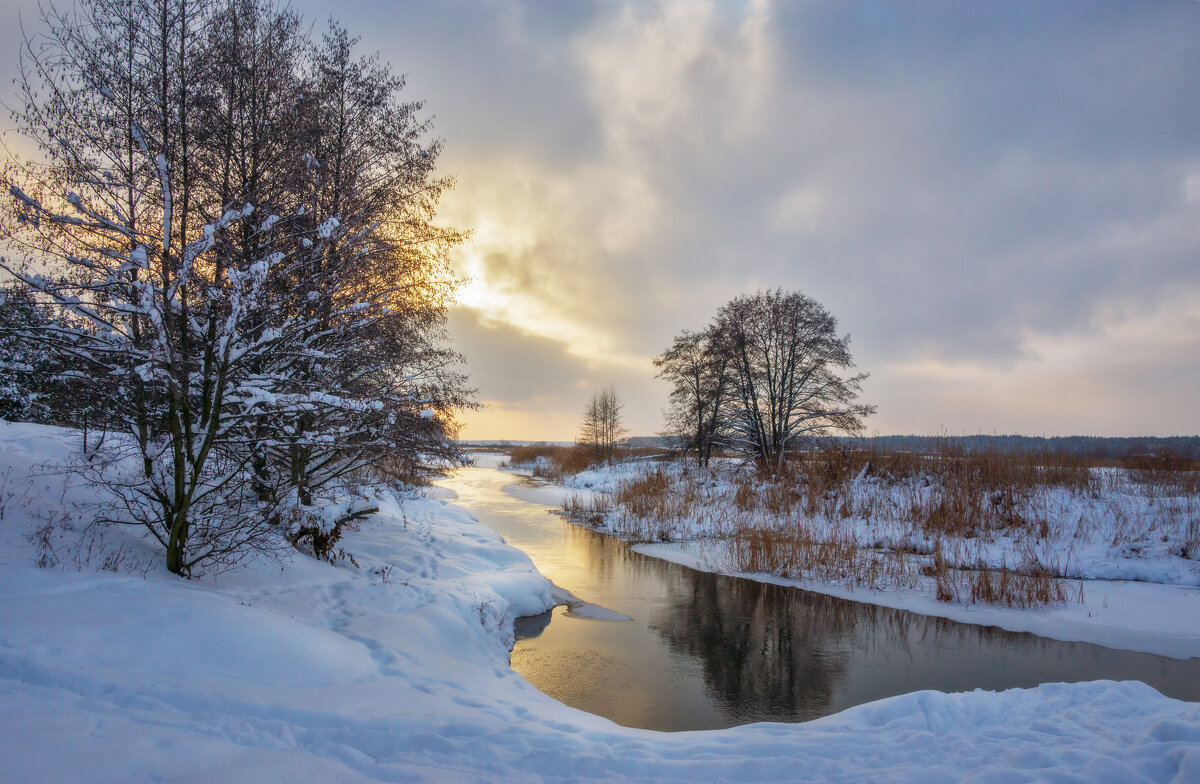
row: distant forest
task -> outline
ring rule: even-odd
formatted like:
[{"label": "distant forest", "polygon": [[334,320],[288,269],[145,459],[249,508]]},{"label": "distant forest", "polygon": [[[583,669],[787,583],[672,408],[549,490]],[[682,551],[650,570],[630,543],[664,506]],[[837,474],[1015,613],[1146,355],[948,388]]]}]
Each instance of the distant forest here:
[{"label": "distant forest", "polygon": [[[931,452],[949,448],[969,453],[986,452],[1064,455],[1100,459],[1117,459],[1141,455],[1172,455],[1192,459],[1200,459],[1200,436],[1140,437],[1057,436],[1051,437],[1008,435],[934,436],[902,435],[898,436],[846,437],[835,439],[840,443],[861,448],[876,448],[888,451]],[[637,448],[671,448],[673,439],[661,436],[639,436],[626,439],[625,445]]]},{"label": "distant forest", "polygon": [[960,449],[965,452],[1029,453],[1111,459],[1142,455],[1172,455],[1200,460],[1200,436],[1138,437],[1059,436],[1047,437],[1012,435],[924,436],[902,436],[879,436],[871,438],[843,438],[838,440],[847,444],[866,447],[873,445],[884,450],[926,452],[945,447]]}]

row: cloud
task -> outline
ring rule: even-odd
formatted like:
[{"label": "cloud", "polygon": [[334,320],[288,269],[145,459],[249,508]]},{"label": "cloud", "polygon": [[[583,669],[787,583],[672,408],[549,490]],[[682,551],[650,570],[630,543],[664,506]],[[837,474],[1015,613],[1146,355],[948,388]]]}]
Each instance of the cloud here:
[{"label": "cloud", "polygon": [[457,266],[470,281],[463,291],[464,303],[526,332],[563,341],[574,354],[602,363],[629,364],[630,356],[613,321],[620,322],[631,303],[627,290],[644,279],[634,262],[636,250],[648,239],[658,207],[640,180],[584,162],[567,171],[547,169],[534,159],[479,160],[472,165],[470,180],[447,198],[441,216],[454,224],[474,227],[474,239],[457,253]]},{"label": "cloud", "polygon": [[[1136,409],[1137,389],[1109,381],[1120,368],[1102,358],[1127,318],[1146,324],[1164,324],[1167,293],[1200,293],[1200,208],[1195,197],[1199,143],[1180,129],[1198,127],[1190,42],[1200,23],[1200,8],[1099,13],[1076,3],[962,9],[956,6],[705,4],[664,2],[613,6],[584,20],[554,49],[587,105],[569,104],[599,128],[572,156],[559,149],[549,160],[523,159],[503,176],[473,165],[462,197],[488,215],[512,215],[518,202],[529,212],[509,222],[520,243],[480,242],[477,268],[488,285],[523,303],[494,316],[565,337],[575,355],[623,359],[627,368],[660,351],[676,331],[701,326],[734,294],[765,287],[799,288],[826,304],[853,335],[860,365],[903,389],[880,388],[881,422],[901,431],[943,421],[966,427],[1036,426],[1102,432],[1127,428],[1120,414]],[[1072,371],[1073,387],[1088,387],[1097,405],[1066,407],[1018,390],[1052,378],[1049,346],[1086,346],[1089,361]],[[1184,407],[1134,421],[1160,433],[1188,423]],[[1173,357],[1155,352],[1163,378],[1191,378]]]},{"label": "cloud", "polygon": [[[447,145],[440,169],[459,178],[438,217],[475,233],[454,260],[470,281],[451,325],[483,398],[493,402],[488,428],[513,423],[564,439],[591,389],[616,381],[638,432],[654,432],[667,393],[649,363],[678,331],[702,327],[731,296],[767,287],[800,289],[829,307],[849,334],[884,431],[927,431],[938,428],[1090,433],[1200,430],[1186,391],[1196,387],[1194,316],[1200,297],[1200,74],[1194,66],[1200,3],[890,2],[548,2],[451,0],[436,4],[366,3],[335,9],[347,26],[408,76],[407,97],[423,99]],[[297,6],[311,18],[325,19],[329,5],[305,0]]]},{"label": "cloud", "polygon": [[1026,329],[1020,358],[1007,365],[975,360],[901,360],[883,364],[867,386],[867,393],[880,403],[881,415],[873,425],[883,433],[906,432],[921,434],[980,432],[1043,434],[1095,434],[1097,421],[1105,423],[1105,434],[1134,436],[1150,433],[1200,433],[1200,413],[1190,401],[1200,381],[1200,367],[1194,360],[1200,353],[1200,297],[1186,293],[1164,298],[1154,310],[1115,306],[1101,316],[1094,331],[1052,336]]},{"label": "cloud", "polygon": [[630,429],[642,434],[657,432],[660,417],[653,368],[647,359],[643,366],[621,369],[573,354],[565,342],[525,332],[475,309],[460,307],[451,311],[448,328],[457,350],[464,355],[482,410],[465,414],[466,437],[480,439],[564,440],[574,437],[586,401],[601,387],[614,383],[625,406],[623,416]]},{"label": "cloud", "polygon": [[582,387],[586,387],[592,372],[585,360],[571,354],[564,343],[525,332],[504,323],[489,320],[480,312],[466,308],[457,308],[451,311],[448,327],[457,350],[465,356],[472,376],[478,379],[479,393],[483,400],[503,401],[506,405],[515,406],[539,396],[561,398],[575,393]]}]

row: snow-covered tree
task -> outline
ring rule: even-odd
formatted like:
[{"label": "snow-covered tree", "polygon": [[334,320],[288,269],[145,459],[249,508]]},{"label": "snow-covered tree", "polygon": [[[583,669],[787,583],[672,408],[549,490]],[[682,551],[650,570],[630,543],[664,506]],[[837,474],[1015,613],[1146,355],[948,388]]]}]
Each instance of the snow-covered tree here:
[{"label": "snow-covered tree", "polygon": [[[468,403],[464,378],[454,370],[462,358],[445,347],[445,311],[457,283],[447,264],[447,250],[462,240],[460,234],[433,224],[438,198],[452,183],[433,174],[441,142],[425,142],[430,126],[418,117],[422,104],[398,99],[404,82],[376,57],[354,57],[355,38],[334,23],[312,51],[302,108],[305,190],[292,223],[306,250],[301,276],[288,286],[296,309],[309,317],[308,353],[297,360],[290,382],[298,389],[333,389],[339,394],[312,402],[285,427],[281,451],[302,504],[332,480],[368,465],[407,472],[455,457],[445,438],[453,429],[453,411]],[[370,405],[344,405],[346,400],[369,401]]]},{"label": "snow-covered tree", "polygon": [[47,321],[45,313],[27,289],[11,286],[0,288],[0,419],[43,422],[52,420],[41,377],[51,359],[50,353],[37,344],[25,338],[31,331],[44,327]]},{"label": "snow-covered tree", "polygon": [[[5,174],[12,201],[4,223],[5,240],[22,252],[3,266],[63,316],[30,333],[103,394],[106,413],[124,434],[86,469],[113,490],[119,503],[107,520],[142,526],[164,546],[167,569],[185,575],[201,564],[229,564],[278,540],[267,532],[278,523],[319,536],[366,511],[364,506],[336,497],[335,481],[395,455],[415,465],[457,457],[445,440],[456,407],[468,397],[440,329],[454,282],[445,269],[445,252],[460,236],[432,224],[437,195],[450,183],[431,177],[438,144],[419,144],[428,127],[415,119],[418,106],[395,101],[401,83],[375,60],[352,61],[349,38],[335,29],[314,72],[302,72],[297,54],[310,49],[294,13],[260,0],[217,3],[182,0],[90,0],[68,13],[45,10],[46,33],[27,40],[22,61],[20,126],[39,145],[44,162],[9,161]],[[314,508],[316,501],[341,501],[333,510]]]}]

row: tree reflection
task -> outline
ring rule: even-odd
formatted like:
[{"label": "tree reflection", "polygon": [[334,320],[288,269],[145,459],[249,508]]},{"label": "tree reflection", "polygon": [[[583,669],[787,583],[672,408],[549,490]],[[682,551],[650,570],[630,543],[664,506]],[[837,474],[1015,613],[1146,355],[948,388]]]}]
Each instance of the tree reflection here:
[{"label": "tree reflection", "polygon": [[518,621],[513,665],[542,691],[575,707],[604,715],[624,725],[666,730],[708,729],[753,721],[810,719],[883,697],[925,689],[946,691],[1024,687],[1046,682],[1102,679],[1141,679],[1171,697],[1200,701],[1200,659],[1176,660],[1080,643],[1065,642],[845,600],[792,588],[701,572],[633,552],[626,542],[547,515],[542,508],[507,497],[498,489],[507,477],[494,477],[495,492],[489,492],[482,473],[475,485],[456,484],[461,500],[485,522],[528,551],[545,575],[581,599],[633,617],[631,623],[608,623],[566,616],[561,610]]},{"label": "tree reflection", "polygon": [[797,591],[785,591],[776,586],[681,570],[680,579],[672,582],[670,607],[652,620],[652,625],[676,650],[701,658],[707,688],[733,714],[766,718],[793,719],[826,715],[844,678],[847,658],[846,639],[858,621],[855,614]]},{"label": "tree reflection", "polygon": [[1194,675],[1200,671],[1200,659],[1182,661],[1081,643],[1066,642],[841,599],[798,589],[705,573],[674,566],[675,579],[667,582],[671,602],[653,617],[652,626],[679,655],[695,657],[702,663],[706,688],[730,716],[743,720],[802,720],[822,716],[868,700],[930,688],[944,691],[1028,687],[1046,682],[1136,677],[1177,698],[1194,699],[1200,687]]},{"label": "tree reflection", "polygon": [[[937,664],[945,660],[951,670],[964,670],[964,687],[989,686],[977,680],[992,669],[986,662],[1019,661],[1030,657],[1044,661],[1046,640],[1027,634],[1018,634],[841,599],[799,589],[698,572],[674,566],[674,580],[667,581],[670,603],[652,619],[652,626],[677,653],[701,660],[707,688],[732,716],[760,719],[806,719],[828,714],[855,701],[847,692],[864,688],[860,681],[871,680],[872,699],[920,688],[945,688],[955,677]],[[996,669],[997,687],[1012,685],[1012,667]],[[977,667],[962,667],[961,656],[981,657]],[[873,662],[887,668],[869,678]],[[1062,643],[1050,643],[1051,648],[1062,648]]]}]

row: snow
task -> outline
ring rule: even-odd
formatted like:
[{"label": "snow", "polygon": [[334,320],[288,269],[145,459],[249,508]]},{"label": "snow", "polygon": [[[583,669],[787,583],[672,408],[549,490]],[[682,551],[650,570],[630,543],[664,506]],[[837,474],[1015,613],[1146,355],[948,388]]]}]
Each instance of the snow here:
[{"label": "snow", "polygon": [[[1041,500],[1041,512],[1054,529],[1063,521],[1089,520],[1087,535],[1052,538],[1035,546],[1043,563],[1055,564],[1068,579],[1071,601],[1034,610],[936,599],[932,579],[919,579],[916,586],[864,586],[738,570],[727,540],[720,538],[713,522],[704,519],[675,521],[666,527],[673,541],[633,544],[635,551],[704,571],[734,575],[958,621],[1033,633],[1059,640],[1095,643],[1109,647],[1185,659],[1200,655],[1200,564],[1179,555],[1184,526],[1163,523],[1172,499],[1120,495],[1118,477],[1105,477],[1106,493],[1097,498],[1053,491]],[[565,486],[544,487],[529,492],[542,502],[612,492],[622,477],[637,476],[648,468],[633,462],[591,469],[568,478]],[[919,541],[898,526],[884,533],[866,521],[853,518],[831,522],[818,519],[816,525],[841,526],[862,543],[884,538],[932,549],[932,542]],[[1018,552],[1032,545],[1001,535],[992,541],[972,540],[970,556],[998,567],[1002,562],[1019,563]],[[1123,537],[1112,527],[1122,526],[1141,531],[1153,524],[1162,526],[1130,545],[1114,546],[1110,542]],[[715,476],[705,490],[718,500],[730,495],[729,486]],[[1117,521],[1112,522],[1096,509],[1114,511]],[[712,514],[713,519],[728,520],[728,515]],[[1060,550],[1069,550],[1070,557],[1057,557]]]},{"label": "snow", "polygon": [[[919,692],[876,702],[805,724],[757,724],[727,730],[668,734],[628,729],[560,704],[540,693],[507,666],[513,616],[544,611],[556,601],[552,588],[525,557],[448,500],[412,495],[393,499],[342,541],[358,563],[335,566],[296,554],[285,564],[263,560],[222,576],[184,582],[166,573],[130,534],[113,534],[106,546],[127,546],[128,560],[113,573],[86,556],[46,570],[32,566],[38,550],[25,534],[92,493],[41,467],[60,461],[78,446],[69,430],[0,423],[0,780],[49,782],[150,781],[204,782],[855,781],[1200,781],[1200,705],[1171,700],[1139,682],[1048,684],[1035,689],[953,694]],[[82,533],[83,514],[63,536]]]},{"label": "snow", "polygon": [[330,217],[320,224],[317,228],[318,236],[323,239],[329,239],[334,233],[340,225],[340,221],[335,217]]}]

